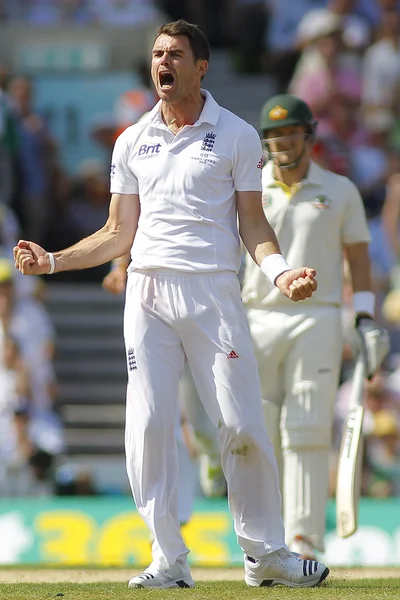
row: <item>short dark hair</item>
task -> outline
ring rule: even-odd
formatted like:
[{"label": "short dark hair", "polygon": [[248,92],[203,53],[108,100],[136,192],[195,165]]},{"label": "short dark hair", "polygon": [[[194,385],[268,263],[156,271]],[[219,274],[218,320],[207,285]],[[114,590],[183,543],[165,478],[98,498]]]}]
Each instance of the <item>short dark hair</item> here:
[{"label": "short dark hair", "polygon": [[179,36],[183,36],[187,37],[190,45],[195,62],[199,60],[205,60],[209,61],[210,53],[210,47],[207,38],[197,25],[188,22],[182,19],[172,22],[163,25],[158,28],[155,36],[154,43],[159,36],[164,34],[172,37]]}]

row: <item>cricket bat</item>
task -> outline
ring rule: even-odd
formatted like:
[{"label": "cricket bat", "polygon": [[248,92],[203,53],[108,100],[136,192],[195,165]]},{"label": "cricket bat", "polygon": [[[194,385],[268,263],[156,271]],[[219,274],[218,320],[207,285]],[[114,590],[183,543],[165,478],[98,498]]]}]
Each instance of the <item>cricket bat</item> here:
[{"label": "cricket bat", "polygon": [[349,408],[343,431],[338,463],[336,494],[336,529],[339,536],[343,538],[349,537],[356,531],[358,522],[358,509],[360,493],[363,450],[363,440],[362,429],[364,413],[363,401],[364,393],[364,385],[366,373],[366,366],[361,352],[357,360],[353,377]]}]

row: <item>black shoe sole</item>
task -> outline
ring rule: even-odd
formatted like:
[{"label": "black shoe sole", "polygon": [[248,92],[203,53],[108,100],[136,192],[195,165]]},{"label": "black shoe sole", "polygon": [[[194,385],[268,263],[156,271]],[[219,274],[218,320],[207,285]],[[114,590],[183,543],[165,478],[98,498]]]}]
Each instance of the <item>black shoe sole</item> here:
[{"label": "black shoe sole", "polygon": [[327,578],[330,572],[329,568],[326,567],[321,576],[318,585],[319,585]]},{"label": "black shoe sole", "polygon": [[318,587],[328,576],[330,572],[329,568],[326,567],[322,574],[321,575],[319,580],[318,583],[312,586],[310,585],[295,585],[291,586],[286,584],[282,582],[275,583],[276,580],[272,579],[268,580],[263,580],[258,587],[274,587],[277,585],[287,585],[287,587],[299,588]]}]

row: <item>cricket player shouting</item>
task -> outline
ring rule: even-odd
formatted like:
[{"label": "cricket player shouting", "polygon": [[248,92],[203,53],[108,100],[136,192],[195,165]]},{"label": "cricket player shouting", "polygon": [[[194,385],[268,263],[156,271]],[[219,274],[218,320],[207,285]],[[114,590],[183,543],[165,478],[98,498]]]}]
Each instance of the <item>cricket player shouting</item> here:
[{"label": "cricket player shouting", "polygon": [[267,429],[280,465],[283,456],[283,509],[287,543],[291,550],[309,558],[315,558],[315,551],[323,551],[326,506],[328,491],[329,456],[334,403],[339,377],[342,347],[341,315],[343,254],[345,250],[351,271],[356,328],[367,359],[368,376],[373,375],[389,349],[387,335],[374,320],[374,295],[371,290],[370,267],[368,251],[369,234],[361,198],[356,188],[349,179],[321,168],[309,159],[317,125],[308,106],[297,97],[286,94],[271,98],[264,106],[261,115],[261,127],[268,159],[262,173],[264,211],[276,235],[283,252],[292,268],[309,263],[314,265],[318,273],[318,290],[309,300],[294,307],[251,261],[247,260],[242,293],[256,350]]},{"label": "cricket player shouting", "polygon": [[178,407],[178,385],[186,356],[203,404],[220,433],[222,462],[229,489],[229,501],[238,540],[245,554],[245,580],[250,585],[315,586],[328,575],[328,568],[315,561],[305,561],[290,553],[285,545],[276,459],[265,431],[257,366],[237,276],[240,260],[239,232],[260,273],[278,287],[277,291],[296,301],[310,297],[317,287],[314,269],[302,267],[291,270],[282,256],[274,234],[263,213],[261,201],[261,144],[257,132],[244,121],[218,105],[200,83],[208,68],[209,48],[206,38],[196,26],[180,21],[162,26],[157,32],[152,51],[152,78],[161,100],[145,119],[127,129],[116,141],[112,162],[110,215],[104,227],[72,247],[51,255],[33,242],[21,241],[15,249],[15,264],[24,274],[40,274],[91,267],[114,259],[131,250],[124,319],[128,375],[126,426],[127,469],[136,505],[154,537],[152,565],[129,582],[130,587],[190,587],[194,585],[187,562],[188,549],[182,540],[177,513],[177,454],[174,429]]}]

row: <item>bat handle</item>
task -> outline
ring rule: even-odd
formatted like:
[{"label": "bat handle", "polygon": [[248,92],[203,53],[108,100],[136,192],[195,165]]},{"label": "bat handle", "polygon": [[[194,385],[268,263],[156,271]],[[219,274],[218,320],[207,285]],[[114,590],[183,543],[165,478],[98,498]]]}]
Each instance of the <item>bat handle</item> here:
[{"label": "bat handle", "polygon": [[349,405],[349,408],[352,408],[363,405],[364,393],[365,382],[366,376],[366,366],[364,357],[361,352],[358,356],[352,380],[352,387]]}]

